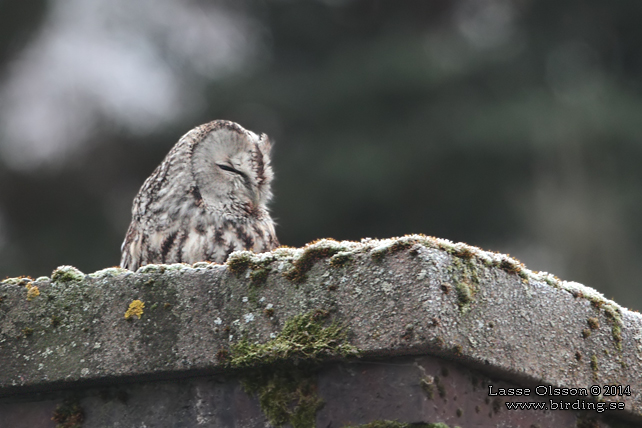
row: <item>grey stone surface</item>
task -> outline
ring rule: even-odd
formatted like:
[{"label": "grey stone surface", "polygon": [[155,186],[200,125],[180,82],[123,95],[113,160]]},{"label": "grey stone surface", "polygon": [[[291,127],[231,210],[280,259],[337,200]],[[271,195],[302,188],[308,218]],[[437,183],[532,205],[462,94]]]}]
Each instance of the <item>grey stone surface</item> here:
[{"label": "grey stone surface", "polygon": [[[561,387],[588,388],[592,385],[630,385],[631,395],[603,398],[623,400],[626,408],[617,415],[633,421],[642,421],[642,317],[615,304],[588,287],[558,280],[550,274],[532,272],[507,256],[424,236],[410,236],[398,239],[357,243],[322,240],[301,249],[282,248],[266,254],[234,253],[225,266],[211,264],[146,266],[134,273],[113,268],[86,275],[66,266],[55,271],[50,278],[6,280],[0,286],[0,396],[8,397],[71,386],[86,388],[154,380],[170,381],[182,376],[225,374],[228,370],[217,357],[244,336],[251,342],[266,342],[283,328],[286,319],[316,309],[327,311],[349,331],[349,342],[360,350],[362,360],[428,354],[449,359],[521,385],[548,384]],[[135,299],[145,302],[142,317],[125,319],[126,310]]]},{"label": "grey stone surface", "polygon": [[[322,368],[318,374],[318,392],[325,404],[317,413],[316,426],[325,428],[351,426],[379,420],[393,420],[408,423],[445,423],[452,427],[583,427],[600,428],[634,426],[627,424],[615,425],[599,420],[602,415],[596,411],[558,411],[552,410],[508,411],[505,405],[506,400],[519,401],[520,398],[488,397],[488,386],[492,385],[495,389],[515,387],[514,384],[488,377],[459,364],[428,356],[396,357],[382,361],[357,361],[349,363],[334,363]],[[0,400],[0,426],[15,428],[55,428],[55,423],[50,418],[65,396],[75,396],[84,414],[83,428],[172,427],[176,428],[211,427],[263,428],[268,424],[256,398],[247,395],[234,377],[214,375],[162,381],[133,383],[85,389],[39,397],[30,396],[28,400],[14,397]],[[559,397],[533,395],[521,401],[540,402],[550,405],[550,399],[559,402]],[[577,397],[568,404],[578,401],[588,403],[585,397]]]}]

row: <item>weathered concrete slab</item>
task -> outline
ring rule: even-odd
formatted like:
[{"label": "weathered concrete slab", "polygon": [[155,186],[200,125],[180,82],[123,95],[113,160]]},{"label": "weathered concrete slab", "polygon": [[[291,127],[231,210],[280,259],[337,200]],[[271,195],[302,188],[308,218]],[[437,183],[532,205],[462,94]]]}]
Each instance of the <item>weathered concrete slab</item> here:
[{"label": "weathered concrete slab", "polygon": [[[320,370],[317,377],[318,393],[325,404],[317,413],[316,427],[334,427],[353,426],[375,421],[393,420],[409,423],[444,423],[451,427],[582,427],[601,428],[613,426],[598,420],[601,414],[596,411],[551,410],[509,411],[505,405],[506,397],[489,397],[487,393],[489,384],[496,388],[516,387],[508,382],[490,378],[459,364],[428,356],[398,357],[382,361],[360,361],[330,364]],[[264,428],[268,422],[256,398],[246,394],[238,381],[232,377],[212,375],[166,381],[146,382],[89,388],[73,391],[79,407],[83,412],[83,427],[169,427],[182,428],[202,426],[223,427]],[[37,402],[32,395],[28,400],[13,397],[0,401],[0,426],[15,428],[54,428],[57,424],[50,419],[69,393],[37,397]],[[540,402],[550,406],[550,401],[560,402],[559,397],[543,396],[529,397],[529,402]]]},{"label": "weathered concrete slab", "polygon": [[[401,239],[355,243],[323,240],[302,249],[283,248],[266,254],[235,253],[224,266],[210,264],[146,266],[135,273],[113,268],[86,275],[71,268],[57,269],[50,278],[8,280],[0,284],[0,397],[51,390],[61,387],[97,387],[129,381],[168,380],[181,376],[229,373],[229,352],[242,338],[263,344],[280,333],[288,319],[315,310],[344,325],[349,343],[359,349],[362,360],[414,355],[431,355],[449,359],[524,386],[548,385],[571,388],[587,388],[606,384],[629,386],[630,395],[597,398],[623,402],[625,408],[616,415],[632,421],[642,421],[642,317],[607,300],[597,292],[579,284],[560,281],[548,274],[530,272],[515,260],[461,244],[420,236],[408,236]],[[136,312],[136,300],[143,303],[141,318],[129,315]]]}]

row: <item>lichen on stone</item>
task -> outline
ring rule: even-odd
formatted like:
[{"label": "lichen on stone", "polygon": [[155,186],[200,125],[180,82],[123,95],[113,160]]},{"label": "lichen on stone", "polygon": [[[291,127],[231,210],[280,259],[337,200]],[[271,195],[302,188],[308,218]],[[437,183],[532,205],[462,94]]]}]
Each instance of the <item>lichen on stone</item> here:
[{"label": "lichen on stone", "polygon": [[581,297],[586,299],[590,301],[595,307],[599,307],[608,301],[601,293],[594,289],[588,287],[582,284],[572,281],[560,281],[560,288],[561,288],[576,297]]},{"label": "lichen on stone", "polygon": [[541,272],[534,272],[530,271],[530,278],[535,281],[542,282],[554,288],[561,288],[561,280],[554,275],[547,272],[539,271]]},{"label": "lichen on stone", "polygon": [[251,285],[255,286],[264,284],[267,280],[269,274],[271,270],[270,264],[276,259],[276,256],[270,253],[255,254],[248,251],[236,251],[229,256],[226,262],[227,269],[238,277],[249,269],[252,270],[246,275],[250,280]]},{"label": "lichen on stone", "polygon": [[193,264],[192,263],[192,268],[197,269],[213,269],[223,267],[221,266],[223,265],[208,261],[201,261]]},{"label": "lichen on stone", "polygon": [[390,249],[391,244],[387,242],[378,246],[377,246],[371,250],[370,254],[372,259],[376,261],[381,261],[388,253]]},{"label": "lichen on stone", "polygon": [[143,266],[139,267],[136,273],[149,274],[160,274],[164,273],[167,269],[168,265],[160,264],[148,264]]},{"label": "lichen on stone", "polygon": [[64,265],[60,266],[52,272],[51,281],[54,282],[59,282],[80,281],[84,280],[85,276],[81,271],[76,268],[68,265]]},{"label": "lichen on stone", "polygon": [[131,271],[127,269],[118,267],[111,267],[109,268],[105,268],[89,274],[88,276],[92,278],[117,277],[124,274],[131,273]]},{"label": "lichen on stone", "polygon": [[375,245],[370,249],[370,254],[373,260],[380,261],[387,255],[396,253],[420,245],[431,248],[432,247],[438,247],[432,240],[434,238],[430,238],[423,235],[406,235],[402,237],[379,240],[362,241],[362,243],[366,242],[368,244]]},{"label": "lichen on stone", "polygon": [[336,267],[342,267],[352,259],[353,252],[344,251],[340,251],[331,257],[329,262],[331,266]]},{"label": "lichen on stone", "polygon": [[193,269],[191,265],[184,263],[174,263],[170,264],[149,264],[139,267],[136,273],[149,274],[162,274],[170,272],[183,272],[188,271]]},{"label": "lichen on stone", "polygon": [[293,261],[293,267],[283,274],[285,278],[296,283],[303,283],[307,278],[307,273],[314,265],[317,261],[329,258],[340,252],[345,252],[350,249],[345,243],[336,241],[331,239],[322,239],[311,243],[305,246],[300,256]]},{"label": "lichen on stone", "polygon": [[27,290],[27,296],[26,298],[29,302],[40,295],[40,291],[38,287],[33,285],[30,283],[25,286]]},{"label": "lichen on stone", "polygon": [[8,278],[7,278],[0,282],[1,284],[12,285],[16,285],[21,286],[33,282],[33,278],[26,276],[18,276],[20,277]]},{"label": "lichen on stone", "polygon": [[130,303],[130,304],[124,316],[125,319],[128,320],[135,316],[139,319],[142,317],[144,306],[145,308],[144,304],[145,303],[140,300],[135,300]]}]

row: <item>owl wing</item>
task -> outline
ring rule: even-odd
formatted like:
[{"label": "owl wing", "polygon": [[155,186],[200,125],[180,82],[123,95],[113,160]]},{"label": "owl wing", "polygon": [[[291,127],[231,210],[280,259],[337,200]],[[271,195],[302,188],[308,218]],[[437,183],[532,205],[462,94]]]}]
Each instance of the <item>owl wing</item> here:
[{"label": "owl wing", "polygon": [[121,249],[121,256],[120,267],[135,271],[140,267],[142,252],[143,231],[140,223],[136,221],[132,221],[128,229],[125,239],[122,244]]},{"label": "owl wing", "polygon": [[[185,156],[180,152],[189,149],[189,144],[181,139],[170,151],[163,161],[144,182],[134,200],[132,207],[132,219],[126,235],[121,247],[121,259],[120,266],[134,271],[138,269],[141,265],[149,263],[148,257],[149,249],[147,246],[150,240],[148,234],[149,230],[155,230],[149,227],[150,215],[149,211],[150,207],[158,198],[159,192],[167,186],[167,178],[170,174],[170,170],[174,164],[173,160],[177,157]],[[178,164],[179,172],[182,165]]]}]

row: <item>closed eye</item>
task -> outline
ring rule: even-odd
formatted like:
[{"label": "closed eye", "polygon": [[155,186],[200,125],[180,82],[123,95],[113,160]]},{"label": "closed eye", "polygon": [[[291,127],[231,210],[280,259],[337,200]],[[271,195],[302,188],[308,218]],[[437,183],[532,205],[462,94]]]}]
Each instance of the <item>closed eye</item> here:
[{"label": "closed eye", "polygon": [[224,164],[216,164],[217,166],[223,170],[241,175],[243,177],[245,177],[245,174],[242,172],[228,165]]}]

